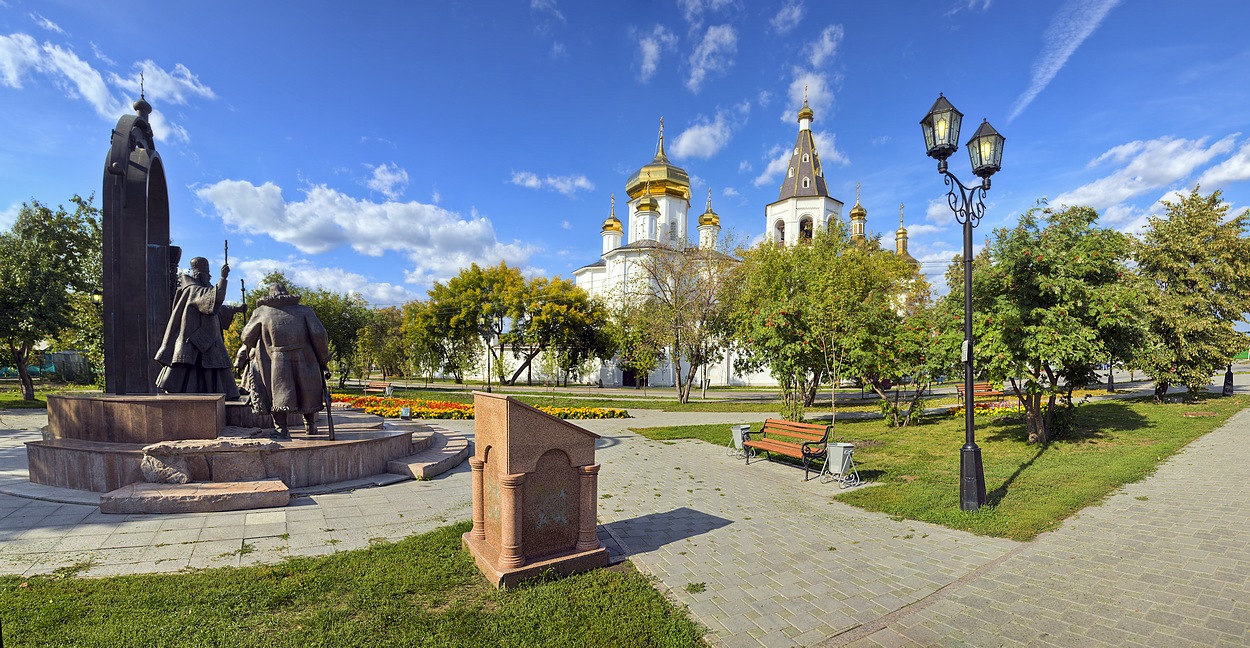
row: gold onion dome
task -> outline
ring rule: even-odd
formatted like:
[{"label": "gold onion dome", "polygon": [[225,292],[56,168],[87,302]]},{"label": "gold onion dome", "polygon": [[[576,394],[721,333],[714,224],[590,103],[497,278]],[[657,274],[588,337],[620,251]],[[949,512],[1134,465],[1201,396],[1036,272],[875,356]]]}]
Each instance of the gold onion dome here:
[{"label": "gold onion dome", "polygon": [[657,153],[651,162],[641,168],[627,178],[626,189],[631,200],[642,194],[649,182],[653,191],[689,199],[690,193],[690,182],[688,173],[683,169],[671,163],[666,155],[664,146],[663,119],[661,118]]},{"label": "gold onion dome", "polygon": [[861,205],[858,199],[852,210],[851,208],[850,214],[852,218],[860,217],[861,218],[866,217],[867,210]]},{"label": "gold onion dome", "polygon": [[610,232],[623,233],[623,229],[621,221],[615,216],[615,196],[613,193],[612,198],[612,205],[610,215],[603,223],[602,232]]},{"label": "gold onion dome", "polygon": [[648,193],[637,203],[637,211],[642,212],[654,212],[658,211],[659,203],[652,195],[651,197],[649,190],[643,189]]},{"label": "gold onion dome", "polygon": [[703,226],[710,225],[719,227],[719,216],[713,210],[711,204],[711,196],[712,192],[710,188],[709,189],[707,204],[705,212],[698,217],[698,225]]},{"label": "gold onion dome", "polygon": [[806,98],[805,97],[803,106],[798,114],[798,120],[801,121],[805,119],[810,120],[814,119],[814,113],[808,105]]}]

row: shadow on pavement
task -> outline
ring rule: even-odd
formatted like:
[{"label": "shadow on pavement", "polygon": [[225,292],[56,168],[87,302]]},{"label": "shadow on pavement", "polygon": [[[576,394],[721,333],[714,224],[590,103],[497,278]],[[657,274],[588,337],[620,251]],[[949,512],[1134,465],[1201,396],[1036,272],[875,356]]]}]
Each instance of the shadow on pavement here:
[{"label": "shadow on pavement", "polygon": [[627,554],[651,552],[665,545],[703,534],[730,525],[732,521],[685,507],[681,507],[670,511],[650,514],[634,518],[612,522],[603,525],[620,541]]}]

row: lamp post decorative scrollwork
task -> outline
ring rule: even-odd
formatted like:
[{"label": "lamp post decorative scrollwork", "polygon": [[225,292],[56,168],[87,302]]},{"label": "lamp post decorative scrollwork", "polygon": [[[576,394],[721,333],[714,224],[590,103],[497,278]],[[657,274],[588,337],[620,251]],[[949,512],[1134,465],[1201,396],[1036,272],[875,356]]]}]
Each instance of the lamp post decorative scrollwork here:
[{"label": "lamp post decorative scrollwork", "polygon": [[981,178],[981,184],[966,186],[948,171],[947,160],[958,148],[959,133],[963,115],[941,94],[921,123],[928,155],[938,161],[938,170],[948,188],[948,204],[963,229],[964,339],[962,354],[964,369],[965,441],[960,457],[960,498],[962,511],[975,511],[986,503],[986,490],[981,452],[975,441],[974,418],[974,342],[972,320],[972,233],[984,215],[986,194],[991,185],[990,177],[1001,169],[1001,160],[1005,139],[985,120],[967,143],[973,174]]}]

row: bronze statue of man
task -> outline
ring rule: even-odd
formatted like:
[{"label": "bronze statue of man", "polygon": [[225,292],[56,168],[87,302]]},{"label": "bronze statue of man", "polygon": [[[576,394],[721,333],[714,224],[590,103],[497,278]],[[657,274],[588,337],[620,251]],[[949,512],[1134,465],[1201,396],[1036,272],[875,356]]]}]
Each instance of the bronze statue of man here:
[{"label": "bronze statue of man", "polygon": [[207,258],[197,257],[190,261],[191,273],[181,275],[165,334],[155,359],[163,365],[155,383],[160,390],[170,393],[223,393],[229,401],[239,398],[239,390],[232,374],[230,358],[223,339],[220,314],[225,296],[229,265],[222,265],[219,283],[213,286]]},{"label": "bronze statue of man", "polygon": [[270,286],[269,296],[257,300],[252,315],[242,331],[242,346],[236,359],[237,367],[244,372],[244,383],[250,391],[253,412],[273,415],[278,438],[289,438],[287,414],[302,413],[307,434],[316,434],[316,417],[324,402],[324,379],[328,377],[327,367],[330,356],[327,332],[312,309],[299,303],[300,295],[289,294],[284,284],[276,283]]}]

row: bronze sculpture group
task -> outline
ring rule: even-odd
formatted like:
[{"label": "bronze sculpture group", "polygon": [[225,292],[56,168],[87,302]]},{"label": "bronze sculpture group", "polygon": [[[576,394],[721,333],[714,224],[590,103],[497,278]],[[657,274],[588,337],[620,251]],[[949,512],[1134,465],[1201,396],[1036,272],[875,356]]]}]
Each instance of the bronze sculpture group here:
[{"label": "bronze sculpture group", "polygon": [[[300,295],[290,294],[282,283],[271,284],[268,297],[259,298],[241,336],[243,342],[232,366],[241,374],[242,389],[236,384],[223,334],[237,313],[246,312],[246,305],[234,306],[223,305],[229,266],[223,265],[219,282],[211,285],[208,261],[201,256],[191,260],[191,273],[182,275],[165,334],[155,359],[163,365],[157,379],[157,387],[167,393],[222,393],[231,401],[246,395],[254,413],[273,416],[276,439],[290,439],[288,415],[302,414],[307,435],[317,435],[316,415],[324,407],[329,408],[327,384],[329,353],[328,334],[312,309],[300,303]],[[333,425],[330,421],[330,432],[333,439]]]}]

